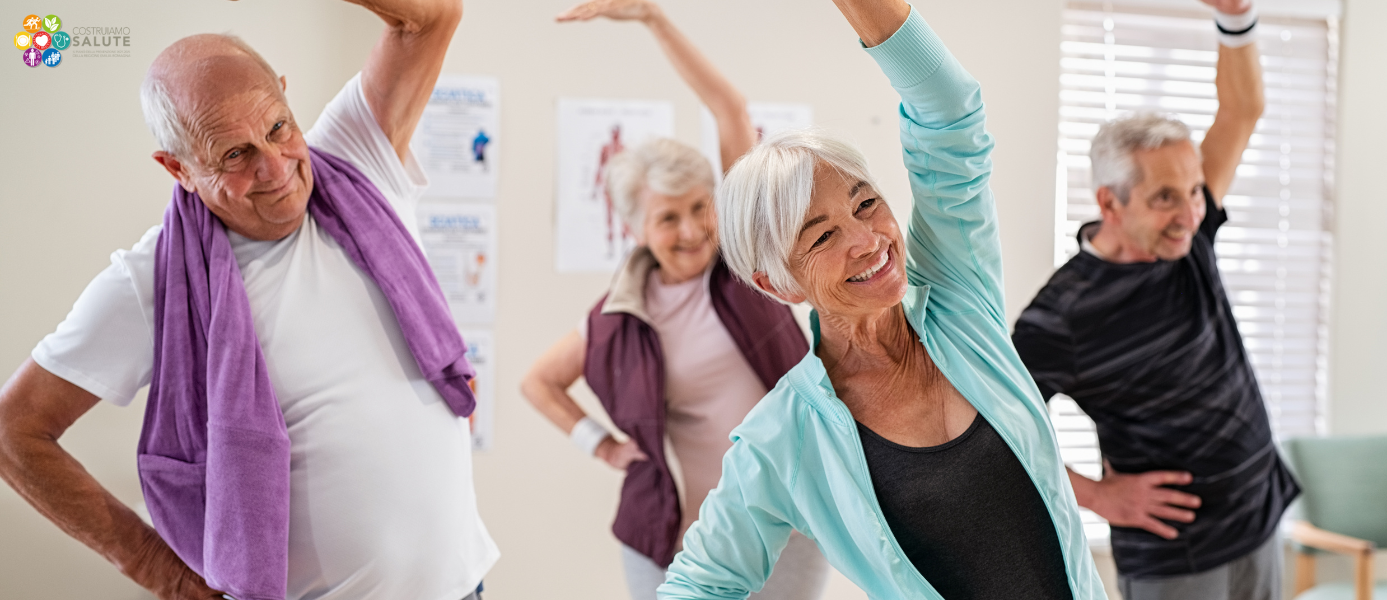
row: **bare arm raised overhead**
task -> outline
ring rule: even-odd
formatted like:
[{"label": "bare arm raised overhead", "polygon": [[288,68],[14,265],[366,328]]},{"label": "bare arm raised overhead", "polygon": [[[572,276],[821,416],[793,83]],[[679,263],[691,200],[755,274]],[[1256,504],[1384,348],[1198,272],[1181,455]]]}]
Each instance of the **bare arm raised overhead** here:
[{"label": "bare arm raised overhead", "polygon": [[656,3],[645,0],[593,0],[573,7],[558,16],[560,22],[585,21],[600,17],[616,20],[635,20],[644,23],[655,36],[664,52],[680,75],[712,113],[717,123],[722,161],[721,170],[726,173],[732,164],[757,142],[756,133],[746,108],[746,99],[667,17]]},{"label": "bare arm raised overhead", "polygon": [[[1207,185],[1217,204],[1222,208],[1222,199],[1233,181],[1244,151],[1263,111],[1265,102],[1259,52],[1256,43],[1247,43],[1236,47],[1219,44],[1216,83],[1218,103],[1214,121],[1208,130],[1201,146],[1204,173]],[[1251,0],[1200,0],[1224,15],[1250,18],[1255,23]]]},{"label": "bare arm raised overhead", "polygon": [[362,70],[362,84],[365,97],[380,127],[402,160],[407,153],[410,140],[434,87],[450,42],[463,13],[462,0],[347,0],[370,10],[386,22],[387,28],[372,50]]}]

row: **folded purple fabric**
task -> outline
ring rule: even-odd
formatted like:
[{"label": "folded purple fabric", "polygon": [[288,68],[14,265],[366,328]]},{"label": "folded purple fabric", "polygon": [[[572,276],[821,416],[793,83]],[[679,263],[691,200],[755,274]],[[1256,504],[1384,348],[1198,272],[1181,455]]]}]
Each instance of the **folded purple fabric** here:
[{"label": "folded purple fabric", "polygon": [[[156,249],[154,300],[154,368],[137,458],[142,487],[156,529],[174,551],[212,586],[242,600],[281,600],[286,596],[291,444],[256,334],[244,284],[224,226],[197,197],[176,186]],[[366,177],[344,160],[310,148],[314,183],[307,211],[385,294],[420,370],[456,415],[466,417],[476,407],[468,382],[476,373],[464,357],[466,347],[451,317],[446,300],[423,255],[387,201]]]}]

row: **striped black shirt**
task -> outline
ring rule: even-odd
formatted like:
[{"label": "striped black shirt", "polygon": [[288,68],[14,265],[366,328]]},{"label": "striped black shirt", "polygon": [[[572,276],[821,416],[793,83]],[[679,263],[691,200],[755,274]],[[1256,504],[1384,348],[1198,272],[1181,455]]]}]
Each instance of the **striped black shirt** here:
[{"label": "striped black shirt", "polygon": [[[1018,319],[1012,340],[1045,399],[1059,392],[1069,395],[1095,421],[1101,452],[1117,472],[1136,473],[1154,470],[1191,471],[1194,483],[1176,488],[1202,497],[1193,524],[1169,523],[1181,533],[1176,540],[1166,540],[1140,529],[1113,527],[1113,552],[1120,574],[1135,578],[1187,574],[1211,569],[1252,552],[1275,532],[1281,513],[1300,490],[1277,453],[1263,401],[1217,268],[1212,239],[1227,217],[1204,190],[1208,211],[1187,257],[1171,262],[1114,264],[1082,251],[1058,270]],[[1089,223],[1079,232],[1083,240],[1098,223]]]}]

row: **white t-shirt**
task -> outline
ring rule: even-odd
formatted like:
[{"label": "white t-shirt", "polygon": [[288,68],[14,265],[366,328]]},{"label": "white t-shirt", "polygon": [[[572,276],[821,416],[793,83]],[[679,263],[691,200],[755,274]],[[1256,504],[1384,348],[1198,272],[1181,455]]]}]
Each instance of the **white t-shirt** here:
[{"label": "white t-shirt", "polygon": [[[244,279],[255,326],[292,443],[288,597],[292,599],[458,600],[473,591],[500,555],[476,511],[468,422],[455,416],[420,372],[382,291],[310,216],[296,232],[278,241],[253,241],[233,233],[229,237]],[[162,226],[151,228],[131,250],[114,252],[111,265],[95,278],[54,333],[44,338],[31,355],[40,366],[111,403],[124,406],[150,381],[153,359],[153,278],[156,241]],[[349,161],[375,184],[416,238],[416,203],[428,183],[411,154],[403,165],[366,104],[358,76],[347,83],[306,136],[309,144]]]}]

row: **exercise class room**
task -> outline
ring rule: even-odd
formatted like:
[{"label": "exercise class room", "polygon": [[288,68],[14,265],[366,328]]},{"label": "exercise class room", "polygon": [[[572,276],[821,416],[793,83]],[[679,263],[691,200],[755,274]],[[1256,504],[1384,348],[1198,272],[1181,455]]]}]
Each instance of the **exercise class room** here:
[{"label": "exercise class room", "polygon": [[1387,401],[1379,381],[1387,361],[1387,143],[1387,4],[1370,0],[156,0],[24,0],[0,9],[13,34],[0,115],[0,600],[219,600],[1387,600]]}]

